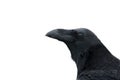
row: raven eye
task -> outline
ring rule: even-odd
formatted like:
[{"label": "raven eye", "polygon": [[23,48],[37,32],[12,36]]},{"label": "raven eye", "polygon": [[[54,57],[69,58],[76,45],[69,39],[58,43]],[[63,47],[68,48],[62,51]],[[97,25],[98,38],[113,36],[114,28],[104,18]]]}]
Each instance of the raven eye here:
[{"label": "raven eye", "polygon": [[78,39],[82,41],[84,40],[84,34],[80,32],[78,33],[77,34],[76,39]]},{"label": "raven eye", "polygon": [[78,33],[79,36],[83,36],[83,34],[82,33]]},{"label": "raven eye", "polygon": [[83,37],[84,35],[82,32],[78,32],[77,34],[79,37]]}]

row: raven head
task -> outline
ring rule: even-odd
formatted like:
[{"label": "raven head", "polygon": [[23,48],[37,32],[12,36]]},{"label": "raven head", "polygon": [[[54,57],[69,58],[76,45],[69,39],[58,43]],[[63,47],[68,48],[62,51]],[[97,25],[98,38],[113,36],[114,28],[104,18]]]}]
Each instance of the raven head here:
[{"label": "raven head", "polygon": [[84,28],[80,28],[78,29],[73,29],[69,30],[63,29],[56,29],[51,31],[46,34],[46,36],[56,39],[59,39],[57,40],[62,41],[67,44],[67,46],[71,47],[69,46],[73,47],[72,46],[76,47],[74,48],[79,47],[79,50],[83,51],[93,45],[97,45],[95,44],[99,43],[99,39],[98,39],[96,35],[95,37],[95,34],[89,30]]},{"label": "raven head", "polygon": [[89,54],[89,52],[87,52],[91,46],[94,46],[102,43],[100,41],[95,34],[89,30],[84,28],[80,28],[78,29],[73,29],[69,30],[63,29],[56,29],[51,31],[46,34],[46,36],[57,39],[64,42],[68,47],[70,50],[72,59],[76,62],[77,66],[79,69],[80,70],[82,70],[84,66],[87,59],[87,57]]}]

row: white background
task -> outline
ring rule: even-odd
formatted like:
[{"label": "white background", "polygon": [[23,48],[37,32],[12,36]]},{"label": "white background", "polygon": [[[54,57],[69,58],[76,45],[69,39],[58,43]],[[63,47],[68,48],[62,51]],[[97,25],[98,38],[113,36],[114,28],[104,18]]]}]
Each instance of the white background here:
[{"label": "white background", "polygon": [[74,80],[76,79],[77,71],[75,63],[71,60],[70,53],[65,44],[56,40],[46,37],[45,34],[49,31],[53,29],[60,28],[68,29],[81,28],[87,28],[93,31],[100,39],[105,45],[116,57],[120,58],[120,24],[120,1],[118,0],[0,0],[0,80]]}]

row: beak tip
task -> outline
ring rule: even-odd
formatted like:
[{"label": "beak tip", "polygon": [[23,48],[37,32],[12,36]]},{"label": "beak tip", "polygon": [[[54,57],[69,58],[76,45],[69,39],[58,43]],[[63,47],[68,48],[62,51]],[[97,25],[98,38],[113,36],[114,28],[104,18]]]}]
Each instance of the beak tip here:
[{"label": "beak tip", "polygon": [[51,37],[51,35],[49,33],[49,32],[44,36]]},{"label": "beak tip", "polygon": [[44,35],[48,37],[48,32],[47,34]]}]

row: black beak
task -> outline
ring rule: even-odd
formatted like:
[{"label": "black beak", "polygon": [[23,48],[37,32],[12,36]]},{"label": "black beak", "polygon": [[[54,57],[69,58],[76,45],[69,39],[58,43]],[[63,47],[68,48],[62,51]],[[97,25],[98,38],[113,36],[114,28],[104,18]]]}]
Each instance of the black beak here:
[{"label": "black beak", "polygon": [[53,38],[57,38],[59,36],[58,31],[58,29],[54,29],[56,30],[53,30],[47,33],[46,36]]},{"label": "black beak", "polygon": [[56,29],[54,30],[53,30],[47,33],[46,36],[56,39],[57,39],[64,42],[73,41],[73,36],[71,35],[73,31],[71,30],[60,29]]}]

